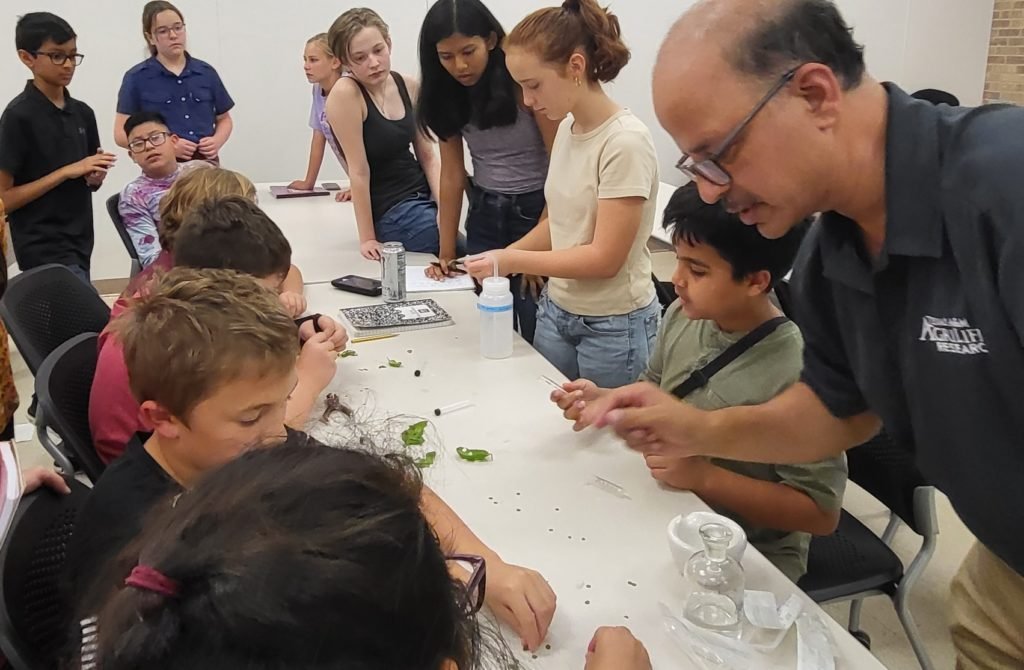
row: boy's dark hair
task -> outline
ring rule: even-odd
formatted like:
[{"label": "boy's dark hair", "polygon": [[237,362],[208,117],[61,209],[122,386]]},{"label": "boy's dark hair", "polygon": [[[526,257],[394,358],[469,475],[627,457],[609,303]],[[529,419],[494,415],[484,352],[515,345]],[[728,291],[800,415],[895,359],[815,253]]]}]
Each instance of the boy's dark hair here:
[{"label": "boy's dark hair", "polygon": [[853,39],[852,29],[845,21],[839,10],[831,0],[790,0],[756,23],[752,31],[736,40],[729,52],[729,60],[738,71],[766,80],[778,77],[790,69],[811,62],[824,64],[832,70],[845,89],[856,88],[861,82],[865,72],[863,47]]},{"label": "boy's dark hair", "polygon": [[[293,432],[283,444],[252,450],[205,476],[174,504],[157,505],[144,525],[145,531],[119,558],[118,586],[136,565],[148,566],[177,584],[178,595],[166,596],[136,587],[109,589],[98,618],[97,666],[106,670],[137,668],[228,668],[316,670],[324,668],[412,668],[435,670],[451,658],[460,670],[479,669],[485,648],[490,646],[474,617],[467,614],[468,595],[463,584],[450,576],[442,546],[420,510],[421,480],[416,468],[405,457],[383,457],[352,448],[327,448],[304,435]],[[498,663],[509,658],[499,647],[495,667],[515,667]]]},{"label": "boy's dark hair", "polygon": [[156,123],[168,127],[167,121],[161,113],[153,111],[143,111],[132,114],[128,117],[123,126],[126,136],[130,134],[137,127],[146,123]]},{"label": "boy's dark hair", "polygon": [[[517,85],[507,70],[502,44],[506,34],[500,23],[480,0],[438,0],[426,14],[419,37],[419,55],[422,77],[417,113],[418,122],[421,129],[445,140],[459,133],[469,122],[482,130],[515,124],[518,113],[518,94]],[[497,46],[488,53],[488,63],[478,83],[472,87],[466,87],[453,78],[441,63],[436,49],[437,43],[457,33],[469,37],[480,37],[486,41],[493,34],[497,40]]]},{"label": "boy's dark hair", "polygon": [[77,37],[76,33],[66,21],[57,15],[47,12],[32,12],[21,16],[16,24],[15,35],[15,41],[16,49],[32,53],[37,52],[45,41],[51,40],[56,44],[63,44]]},{"label": "boy's dark hair", "polygon": [[230,269],[260,278],[288,275],[291,264],[291,247],[278,226],[253,201],[241,196],[227,196],[203,203],[186,215],[174,243],[174,265],[202,269]]},{"label": "boy's dark hair", "polygon": [[701,198],[695,184],[691,182],[675,191],[665,209],[663,225],[670,232],[674,244],[685,242],[692,245],[704,244],[715,249],[718,254],[731,265],[733,278],[738,281],[756,272],[764,270],[771,274],[771,287],[780,281],[791,268],[800,245],[810,224],[809,219],[800,222],[778,239],[768,239],[761,235],[755,226],[747,226],[736,215],[728,213],[720,204],[707,204]]}]

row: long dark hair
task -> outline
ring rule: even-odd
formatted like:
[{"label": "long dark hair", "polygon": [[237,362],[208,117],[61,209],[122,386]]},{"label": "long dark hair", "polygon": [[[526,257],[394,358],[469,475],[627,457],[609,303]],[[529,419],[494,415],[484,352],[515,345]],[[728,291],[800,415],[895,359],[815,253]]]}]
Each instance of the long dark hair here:
[{"label": "long dark hair", "polygon": [[[431,132],[440,139],[445,140],[457,134],[470,122],[481,130],[515,124],[518,113],[518,94],[517,85],[507,70],[502,43],[505,37],[504,29],[487,7],[479,0],[438,0],[427,13],[422,26],[419,41],[419,54],[422,80],[417,112],[418,122],[422,130]],[[457,33],[469,37],[477,36],[487,40],[494,34],[498,45],[489,53],[487,66],[479,82],[472,87],[463,86],[448,73],[440,62],[436,49],[437,43]]]},{"label": "long dark hair", "polygon": [[480,668],[485,647],[479,625],[467,612],[466,587],[451,577],[439,541],[420,510],[421,479],[407,459],[325,447],[303,435],[293,434],[284,445],[251,450],[200,480],[194,488],[147,518],[144,534],[119,557],[118,565],[146,565],[174,582],[175,596],[124,586],[106,600],[98,615],[97,667],[107,670],[210,667],[245,670],[348,668],[370,670],[401,668],[438,669],[450,658],[462,670]]}]

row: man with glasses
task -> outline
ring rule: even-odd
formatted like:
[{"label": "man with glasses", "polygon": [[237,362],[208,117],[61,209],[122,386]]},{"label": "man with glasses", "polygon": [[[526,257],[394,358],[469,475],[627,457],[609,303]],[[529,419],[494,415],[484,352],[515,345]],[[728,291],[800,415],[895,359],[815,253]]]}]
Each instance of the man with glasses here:
[{"label": "man with glasses", "polygon": [[719,202],[768,237],[778,237],[811,213],[824,212],[805,243],[793,273],[795,315],[806,339],[802,380],[766,404],[707,412],[697,410],[646,384],[617,390],[586,408],[584,418],[595,426],[611,425],[637,450],[682,458],[701,455],[769,462],[813,461],[866,442],[883,425],[899,446],[913,451],[922,474],[945,493],[979,542],[970,552],[953,584],[953,634],[961,669],[1024,667],[1024,416],[1024,187],[1024,109],[1006,106],[960,109],[915,100],[894,85],[877,83],[865,71],[862,49],[830,0],[704,0],[677,22],[662,48],[654,76],[654,103],[661,122],[685,154],[678,166],[696,182],[704,201]]},{"label": "man with glasses", "polygon": [[158,232],[160,201],[186,166],[203,164],[199,162],[179,164],[176,157],[176,146],[180,138],[170,131],[163,116],[156,112],[140,112],[129,117],[124,126],[130,158],[141,168],[142,174],[125,186],[121,193],[118,205],[119,214],[137,252],[143,269],[157,260],[161,250]]},{"label": "man with glasses", "polygon": [[50,13],[38,12],[24,15],[16,24],[15,39],[19,58],[34,77],[7,107],[0,118],[0,196],[8,213],[14,250],[20,269],[25,270],[48,263],[63,264],[88,283],[93,240],[92,192],[98,189],[115,160],[115,156],[101,150],[93,110],[86,104],[71,97],[66,87],[85,57],[77,51],[76,34],[64,20]]}]

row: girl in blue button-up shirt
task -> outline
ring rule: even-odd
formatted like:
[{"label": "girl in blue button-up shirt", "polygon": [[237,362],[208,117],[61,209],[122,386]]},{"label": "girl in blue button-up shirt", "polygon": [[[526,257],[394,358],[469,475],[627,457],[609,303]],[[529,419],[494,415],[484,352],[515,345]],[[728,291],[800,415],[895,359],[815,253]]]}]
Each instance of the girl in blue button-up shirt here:
[{"label": "girl in blue button-up shirt", "polygon": [[170,2],[157,0],[146,3],[143,12],[143,32],[153,56],[128,71],[124,76],[118,97],[114,133],[117,144],[126,148],[128,143],[123,124],[131,114],[142,111],[160,112],[167,121],[169,129],[178,136],[177,155],[179,161],[196,159],[217,160],[221,148],[230,136],[233,126],[230,113],[234,103],[215,69],[207,63],[191,56],[186,49],[185,21],[181,12]]}]

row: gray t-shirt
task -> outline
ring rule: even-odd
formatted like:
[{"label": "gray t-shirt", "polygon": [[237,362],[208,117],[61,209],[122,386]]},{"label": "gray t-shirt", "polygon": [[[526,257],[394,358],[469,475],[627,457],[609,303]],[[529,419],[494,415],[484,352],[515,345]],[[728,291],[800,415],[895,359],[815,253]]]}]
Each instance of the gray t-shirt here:
[{"label": "gray t-shirt", "polygon": [[492,192],[511,195],[529,193],[543,189],[548,171],[548,154],[535,119],[530,111],[519,107],[516,122],[512,125],[481,130],[470,124],[463,128],[462,135],[468,145],[473,165],[473,178],[477,186]]},{"label": "gray t-shirt", "polygon": [[[700,409],[709,410],[765,403],[799,380],[802,367],[802,338],[796,323],[785,323],[711,378],[707,385],[690,393],[684,401]],[[670,392],[682,383],[696,370],[707,364],[746,333],[725,333],[711,320],[690,320],[681,310],[678,300],[670,306],[662,322],[656,346],[642,379],[656,384]],[[845,455],[807,464],[783,465],[756,463],[714,458],[712,464],[750,478],[784,484],[808,495],[823,510],[835,510],[841,507],[847,476]],[[787,532],[754,526],[727,510],[715,510],[733,519],[743,527],[750,542],[789,578],[795,582],[805,573],[810,534],[802,532]]]}]

